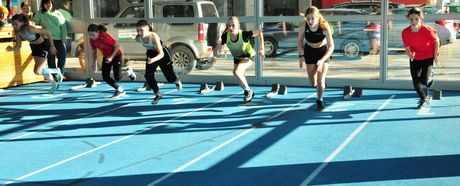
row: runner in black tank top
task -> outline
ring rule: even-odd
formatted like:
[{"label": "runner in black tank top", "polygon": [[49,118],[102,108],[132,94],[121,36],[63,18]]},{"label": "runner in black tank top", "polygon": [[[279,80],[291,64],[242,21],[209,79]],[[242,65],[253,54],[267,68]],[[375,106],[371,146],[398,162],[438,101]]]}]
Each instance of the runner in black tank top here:
[{"label": "runner in black tank top", "polygon": [[299,66],[301,69],[306,62],[308,77],[312,86],[316,87],[317,91],[317,98],[316,102],[317,106],[317,110],[322,110],[326,107],[323,101],[323,95],[325,88],[326,75],[328,70],[328,65],[329,59],[334,49],[334,44],[331,31],[328,24],[315,6],[307,8],[305,15],[305,19],[299,28],[298,39]]},{"label": "runner in black tank top", "polygon": [[23,41],[29,41],[29,43],[35,63],[34,68],[34,73],[37,75],[42,75],[53,85],[49,91],[50,94],[52,94],[59,88],[59,84],[62,80],[63,76],[59,68],[51,68],[45,67],[48,53],[55,54],[56,50],[53,44],[48,42],[41,36],[45,34],[48,38],[52,38],[51,34],[48,30],[44,29],[35,28],[34,26],[30,25],[27,16],[21,14],[17,14],[12,17],[12,24],[14,29],[16,41],[16,45],[14,47],[10,46],[6,47],[7,51],[18,51],[21,47]]}]

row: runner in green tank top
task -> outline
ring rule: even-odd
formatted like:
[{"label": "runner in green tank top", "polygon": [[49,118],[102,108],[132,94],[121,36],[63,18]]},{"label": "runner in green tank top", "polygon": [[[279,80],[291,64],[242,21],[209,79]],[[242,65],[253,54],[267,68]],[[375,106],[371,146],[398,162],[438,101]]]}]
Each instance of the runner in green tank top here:
[{"label": "runner in green tank top", "polygon": [[259,36],[261,45],[259,55],[263,57],[265,53],[263,43],[263,34],[261,30],[257,29],[249,31],[242,31],[240,28],[240,23],[238,17],[233,16],[228,19],[227,24],[227,28],[224,32],[221,37],[221,42],[218,43],[216,48],[214,51],[214,55],[217,56],[220,52],[224,43],[228,47],[231,53],[234,58],[234,66],[233,73],[234,77],[238,80],[239,84],[245,92],[244,102],[250,102],[254,96],[254,93],[251,89],[246,79],[245,74],[246,70],[252,65],[253,58],[256,54],[255,50],[251,47],[250,40],[253,37]]}]

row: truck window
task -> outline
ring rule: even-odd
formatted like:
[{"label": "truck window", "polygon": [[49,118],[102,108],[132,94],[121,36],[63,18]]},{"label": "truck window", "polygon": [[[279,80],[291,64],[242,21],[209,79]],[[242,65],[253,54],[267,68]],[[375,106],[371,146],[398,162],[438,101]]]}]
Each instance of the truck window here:
[{"label": "truck window", "polygon": [[[144,18],[144,7],[140,6],[136,6],[134,7],[130,7],[125,10],[120,16],[119,18],[123,19],[124,18],[137,18],[141,19]],[[131,27],[135,27],[136,25],[136,23],[118,23],[113,26],[115,27],[127,27],[127,26]]]},{"label": "truck window", "polygon": [[163,7],[163,17],[194,17],[193,5],[168,5]]},{"label": "truck window", "polygon": [[214,5],[212,4],[202,4],[201,7],[203,15],[203,17],[218,17],[217,14],[217,10],[216,10]]}]

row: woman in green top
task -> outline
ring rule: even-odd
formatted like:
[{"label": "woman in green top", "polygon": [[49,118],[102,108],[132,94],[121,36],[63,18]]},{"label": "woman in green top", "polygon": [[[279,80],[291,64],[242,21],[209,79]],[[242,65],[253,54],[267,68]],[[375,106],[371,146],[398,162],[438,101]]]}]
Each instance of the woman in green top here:
[{"label": "woman in green top", "polygon": [[[65,23],[65,19],[61,12],[55,10],[53,0],[42,0],[40,7],[40,11],[35,14],[32,20],[34,22],[50,32],[51,32],[53,39],[50,43],[52,42],[56,48],[57,52],[56,54],[58,59],[58,66],[64,75],[64,69],[66,61],[66,48],[65,43],[67,36],[67,29]],[[48,64],[49,68],[56,68],[55,55],[48,55]]]},{"label": "woman in green top", "polygon": [[234,66],[233,73],[234,77],[238,80],[239,84],[245,92],[244,102],[250,102],[254,96],[254,92],[250,88],[245,76],[245,73],[248,67],[252,66],[252,60],[256,53],[252,47],[251,48],[250,39],[253,37],[259,36],[261,45],[260,44],[261,48],[259,54],[260,56],[264,57],[265,53],[264,48],[263,32],[257,29],[249,31],[242,31],[240,28],[240,22],[238,18],[233,16],[228,19],[227,24],[227,28],[224,32],[221,37],[221,41],[217,45],[216,50],[214,50],[214,56],[217,56],[220,52],[224,43],[228,47],[231,53],[234,58]]}]

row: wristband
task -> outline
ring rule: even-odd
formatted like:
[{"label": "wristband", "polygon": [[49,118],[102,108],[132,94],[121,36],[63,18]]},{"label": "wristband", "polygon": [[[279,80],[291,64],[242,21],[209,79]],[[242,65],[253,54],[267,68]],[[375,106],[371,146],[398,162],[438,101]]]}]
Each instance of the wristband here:
[{"label": "wristband", "polygon": [[298,54],[299,58],[304,57],[304,55],[299,55]]}]

